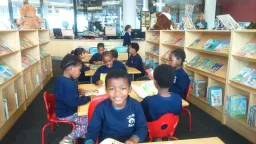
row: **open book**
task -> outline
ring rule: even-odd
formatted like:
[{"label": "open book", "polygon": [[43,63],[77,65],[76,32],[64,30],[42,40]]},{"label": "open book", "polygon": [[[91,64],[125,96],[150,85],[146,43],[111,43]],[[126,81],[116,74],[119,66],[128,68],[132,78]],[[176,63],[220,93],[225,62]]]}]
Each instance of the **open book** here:
[{"label": "open book", "polygon": [[155,88],[154,83],[153,81],[149,81],[147,82],[146,82],[142,85],[140,86],[132,85],[132,88],[139,97],[143,99],[144,98],[148,96],[150,96],[154,95],[158,93],[158,90]]},{"label": "open book", "polygon": [[[108,138],[104,140],[99,144],[125,144],[123,143],[118,141],[111,138]],[[164,141],[159,143],[163,144],[175,144],[173,142],[169,141]],[[142,142],[141,144],[143,144]],[[144,142],[144,144],[145,144],[145,143]]]}]

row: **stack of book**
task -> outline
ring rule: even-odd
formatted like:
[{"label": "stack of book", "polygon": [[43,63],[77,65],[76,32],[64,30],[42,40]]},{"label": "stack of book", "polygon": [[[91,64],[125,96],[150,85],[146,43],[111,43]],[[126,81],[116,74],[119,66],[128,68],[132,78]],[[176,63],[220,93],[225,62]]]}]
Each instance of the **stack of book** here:
[{"label": "stack of book", "polygon": [[184,38],[180,38],[170,37],[169,40],[165,41],[165,44],[169,44],[173,45],[182,46],[183,48],[184,44]]},{"label": "stack of book", "polygon": [[207,86],[207,82],[204,80],[195,80],[193,86],[193,91],[195,96],[198,97],[205,97],[206,95]]},{"label": "stack of book", "polygon": [[49,41],[45,40],[41,35],[39,38],[39,44],[43,44],[48,42]]},{"label": "stack of book", "polygon": [[230,116],[236,118],[246,118],[247,106],[247,99],[246,97],[239,94],[234,94],[232,95],[228,95],[226,103],[226,113]]},{"label": "stack of book", "polygon": [[256,130],[256,119],[255,121],[256,117],[256,105],[252,105],[251,107],[250,105],[249,111],[248,124],[251,129]]},{"label": "stack of book", "polygon": [[236,53],[235,55],[247,57],[251,58],[255,58],[256,56],[256,43],[246,43],[244,47],[237,52]]},{"label": "stack of book", "polygon": [[9,45],[8,42],[4,41],[0,39],[0,56],[3,55],[7,54],[11,52],[12,52],[12,50]]},{"label": "stack of book", "polygon": [[24,49],[29,48],[34,46],[34,44],[28,39],[24,37],[25,38],[20,38],[20,43],[21,49]]},{"label": "stack of book", "polygon": [[218,71],[224,64],[219,63],[212,60],[207,59],[199,56],[197,56],[191,60],[188,64],[190,66],[194,68],[198,69],[212,73],[214,73]]},{"label": "stack of book", "polygon": [[233,78],[231,79],[237,82],[242,83],[250,87],[256,88],[256,70],[251,68],[245,67]]},{"label": "stack of book", "polygon": [[222,103],[223,91],[222,87],[216,86],[212,86],[214,87],[209,87],[208,90],[207,95],[207,99],[208,103],[212,106],[222,106]]},{"label": "stack of book", "polygon": [[40,59],[42,59],[48,55],[48,53],[45,53],[47,52],[42,49],[40,49]]},{"label": "stack of book", "polygon": [[[209,39],[207,42],[202,45],[201,49],[207,50],[209,51],[213,51],[217,52],[224,53],[228,54],[229,52],[230,45],[230,41],[228,40],[219,40]],[[196,39],[189,47],[191,48],[195,48],[200,41],[200,39]]]},{"label": "stack of book", "polygon": [[22,55],[22,63],[23,69],[24,69],[36,63],[37,61],[35,58],[28,54],[24,55]]},{"label": "stack of book", "polygon": [[6,81],[12,77],[16,74],[16,72],[10,68],[5,64],[2,62],[0,62],[0,84],[4,83]]}]

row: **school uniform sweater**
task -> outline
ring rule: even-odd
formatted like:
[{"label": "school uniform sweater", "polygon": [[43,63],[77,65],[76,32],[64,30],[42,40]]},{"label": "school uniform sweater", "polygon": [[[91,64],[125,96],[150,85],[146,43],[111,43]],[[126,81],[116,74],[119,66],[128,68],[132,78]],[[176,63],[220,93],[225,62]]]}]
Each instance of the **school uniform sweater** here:
[{"label": "school uniform sweater", "polygon": [[90,97],[86,96],[79,96],[79,93],[77,84],[71,79],[62,76],[56,80],[54,87],[54,94],[56,98],[56,116],[59,118],[63,118],[72,115],[77,112],[77,107],[81,105],[85,104],[91,100]]},{"label": "school uniform sweater", "polygon": [[127,32],[126,32],[123,38],[123,46],[125,46],[131,43],[131,35]]},{"label": "school uniform sweater", "polygon": [[102,61],[102,55],[98,53],[95,53],[91,58],[89,61],[90,64],[93,64],[93,61]]},{"label": "school uniform sweater", "polygon": [[85,66],[83,62],[82,67],[80,71],[80,75],[78,79],[79,83],[80,82],[84,81],[89,80],[89,77],[85,77],[85,72],[91,69],[90,68],[90,67]]},{"label": "school uniform sweater", "polygon": [[124,142],[133,136],[137,136],[139,140],[139,142],[143,142],[145,139],[148,132],[148,130],[146,120],[141,106],[139,102],[132,98],[131,99],[128,95],[126,105],[124,108],[120,109],[116,109],[114,108],[110,99],[107,99],[102,102],[96,106],[95,110],[88,126],[87,131],[88,131],[86,135],[85,144],[91,141],[96,142],[97,138],[100,142],[107,138],[112,138],[121,142]]},{"label": "school uniform sweater", "polygon": [[116,66],[125,71],[127,71],[127,70],[124,64],[121,62],[117,60],[114,60],[113,63],[114,66]]},{"label": "school uniform sweater", "polygon": [[127,66],[136,68],[137,69],[140,71],[141,71],[141,72],[140,76],[144,76],[145,75],[145,71],[143,67],[143,64],[141,56],[138,54],[137,54],[134,56],[130,55],[130,56],[127,61],[126,64]]},{"label": "school uniform sweater", "polygon": [[163,97],[160,95],[149,96],[143,99],[143,100],[141,103],[145,115],[148,123],[149,122],[154,121],[158,119],[163,115],[169,113],[173,113],[174,115],[178,115],[181,113],[182,107],[182,101],[181,97],[177,94],[173,93],[172,92],[170,97]]},{"label": "school uniform sweater", "polygon": [[92,78],[92,82],[96,84],[97,81],[100,80],[100,74],[103,73],[108,73],[113,70],[120,69],[121,69],[123,68],[118,65],[116,65],[112,64],[114,65],[110,68],[104,65],[103,65],[97,69]]},{"label": "school uniform sweater", "polygon": [[187,74],[184,70],[185,69],[180,68],[182,69],[179,69],[175,70],[175,76],[173,85],[169,88],[169,91],[180,95],[183,98],[181,99],[186,99],[187,90],[190,84],[190,80],[188,75]]}]

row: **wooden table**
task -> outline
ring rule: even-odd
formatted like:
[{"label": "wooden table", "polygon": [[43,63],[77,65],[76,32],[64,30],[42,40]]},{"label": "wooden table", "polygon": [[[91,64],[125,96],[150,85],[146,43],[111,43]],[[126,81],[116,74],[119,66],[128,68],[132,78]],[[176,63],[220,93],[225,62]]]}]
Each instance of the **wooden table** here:
[{"label": "wooden table", "polygon": [[[141,71],[137,70],[136,68],[130,67],[126,67],[127,69],[127,73],[132,75],[132,79],[134,80],[134,74],[141,74]],[[92,77],[96,71],[96,69],[92,69],[88,71],[85,71],[85,76],[90,76],[91,78],[90,77],[91,84],[92,82]]]},{"label": "wooden table", "polygon": [[[93,84],[83,84],[79,85],[79,88],[81,88],[85,90],[98,89],[103,87],[105,86],[100,86]],[[87,115],[88,111],[89,103],[86,104],[78,107],[78,115],[80,116]],[[132,92],[130,94],[131,97],[139,101],[139,102],[142,101],[142,97],[141,99],[132,89]],[[136,85],[139,86],[148,81],[132,81],[132,85]],[[187,101],[183,100],[182,101],[182,106],[184,107],[189,106],[189,103]]]},{"label": "wooden table", "polygon": [[[168,141],[156,142],[140,143],[143,144],[224,144],[223,140],[222,142],[218,137],[208,137],[210,138],[206,138],[190,139],[182,140]],[[103,140],[107,143],[122,144],[124,144],[120,142],[110,138]]]}]

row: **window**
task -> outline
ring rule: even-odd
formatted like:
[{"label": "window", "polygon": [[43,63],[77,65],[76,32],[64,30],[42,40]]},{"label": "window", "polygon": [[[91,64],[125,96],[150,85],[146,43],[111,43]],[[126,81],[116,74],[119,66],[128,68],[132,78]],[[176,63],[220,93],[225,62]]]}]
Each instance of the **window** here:
[{"label": "window", "polygon": [[9,0],[1,0],[0,5],[0,15],[1,19],[0,20],[0,29],[3,29],[10,28],[9,17],[8,1]]},{"label": "window", "polygon": [[20,14],[19,10],[24,4],[23,0],[12,0],[12,4],[13,14],[14,19],[20,18]]}]

